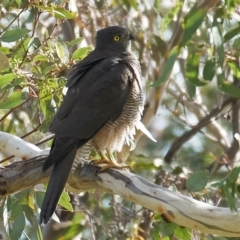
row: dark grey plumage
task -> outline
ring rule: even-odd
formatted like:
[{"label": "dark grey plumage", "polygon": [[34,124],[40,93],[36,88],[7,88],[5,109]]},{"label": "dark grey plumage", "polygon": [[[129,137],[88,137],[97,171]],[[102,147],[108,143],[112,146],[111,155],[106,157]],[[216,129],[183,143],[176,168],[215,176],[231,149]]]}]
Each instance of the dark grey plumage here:
[{"label": "dark grey plumage", "polygon": [[101,30],[97,32],[96,43],[95,49],[84,59],[75,65],[70,73],[67,85],[68,91],[62,104],[53,119],[48,130],[56,134],[52,145],[50,153],[43,167],[43,172],[53,165],[53,168],[43,203],[40,216],[40,222],[47,223],[54,211],[65,185],[76,155],[78,149],[87,143],[103,154],[107,150],[108,152],[121,151],[123,145],[131,141],[135,132],[135,127],[140,120],[143,107],[143,97],[141,83],[141,75],[139,62],[135,56],[130,52],[130,40],[134,39],[132,35],[125,29],[117,26],[113,26]]}]

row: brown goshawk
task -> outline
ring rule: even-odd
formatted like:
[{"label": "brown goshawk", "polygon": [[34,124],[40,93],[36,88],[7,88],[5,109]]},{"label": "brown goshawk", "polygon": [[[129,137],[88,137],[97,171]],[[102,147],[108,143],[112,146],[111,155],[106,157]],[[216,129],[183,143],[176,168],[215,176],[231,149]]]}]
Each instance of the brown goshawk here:
[{"label": "brown goshawk", "polygon": [[67,93],[61,105],[53,119],[49,127],[49,131],[55,134],[55,138],[52,144],[50,153],[43,166],[43,171],[46,171],[49,167],[53,166],[53,168],[42,206],[40,217],[40,222],[47,223],[54,212],[61,194],[63,190],[72,167],[78,149],[83,147],[88,144],[98,152],[102,158],[102,162],[108,163],[104,167],[104,169],[111,167],[119,167],[112,154],[115,151],[121,151],[124,145],[132,141],[135,133],[136,127],[140,121],[143,108],[143,95],[142,90],[140,64],[136,57],[130,50],[130,41],[134,39],[133,35],[126,29],[118,26],[112,26],[98,31],[96,38],[96,47],[87,57],[75,65],[70,73],[67,85],[68,89]]}]

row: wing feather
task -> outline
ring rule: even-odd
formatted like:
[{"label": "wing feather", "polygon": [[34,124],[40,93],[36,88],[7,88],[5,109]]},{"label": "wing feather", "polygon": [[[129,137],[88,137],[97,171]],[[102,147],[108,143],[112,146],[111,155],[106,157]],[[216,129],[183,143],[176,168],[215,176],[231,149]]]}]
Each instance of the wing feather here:
[{"label": "wing feather", "polygon": [[79,80],[75,82],[73,86],[69,88],[66,96],[62,104],[50,125],[50,131],[56,134],[56,136],[72,137],[80,140],[85,139],[89,139],[106,123],[110,120],[114,120],[120,116],[126,103],[131,85],[131,80],[132,72],[120,58],[112,57],[103,60],[97,64],[91,67],[91,71],[86,72]]}]

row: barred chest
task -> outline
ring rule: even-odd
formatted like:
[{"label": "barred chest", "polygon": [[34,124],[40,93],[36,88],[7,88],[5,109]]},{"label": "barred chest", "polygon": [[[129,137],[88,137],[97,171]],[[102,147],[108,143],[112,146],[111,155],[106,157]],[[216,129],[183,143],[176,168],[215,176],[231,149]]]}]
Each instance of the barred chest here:
[{"label": "barred chest", "polygon": [[110,121],[96,134],[92,140],[92,143],[96,150],[103,152],[106,150],[112,151],[110,152],[116,151],[120,152],[125,144],[130,145],[133,140],[134,142],[134,136],[136,131],[136,127],[137,123],[141,120],[141,116],[143,111],[143,104],[144,104],[142,88],[138,80],[140,80],[140,76],[135,76],[138,78],[133,81],[132,85],[127,101],[125,105],[122,113],[114,122]]}]

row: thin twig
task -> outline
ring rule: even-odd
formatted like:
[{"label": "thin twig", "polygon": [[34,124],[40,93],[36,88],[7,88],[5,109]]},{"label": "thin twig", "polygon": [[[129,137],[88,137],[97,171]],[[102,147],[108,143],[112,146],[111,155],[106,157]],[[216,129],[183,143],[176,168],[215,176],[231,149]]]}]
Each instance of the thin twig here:
[{"label": "thin twig", "polygon": [[0,120],[1,123],[10,113],[11,113],[19,107],[21,106],[30,100],[32,98],[29,98],[27,99],[22,103],[15,107],[9,110],[10,111],[6,113]]},{"label": "thin twig", "polygon": [[9,24],[1,33],[2,34],[8,29],[17,18],[19,18],[19,16],[20,16],[22,12],[26,10],[24,7],[16,16]]},{"label": "thin twig", "polygon": [[201,119],[197,125],[196,125],[190,130],[186,132],[174,142],[169,150],[165,156],[164,160],[168,163],[171,163],[172,159],[176,153],[182,146],[185,143],[190,139],[204,127],[213,121],[213,117],[217,116],[225,107],[234,101],[235,101],[235,98],[229,97],[223,102],[223,104],[219,107],[217,107],[213,109],[210,113]]},{"label": "thin twig", "polygon": [[34,132],[36,132],[41,125],[40,123],[39,125],[32,130],[21,137],[23,139],[30,135]]},{"label": "thin twig", "polygon": [[34,145],[38,146],[54,138],[55,134],[52,134],[48,136],[43,139]]}]

